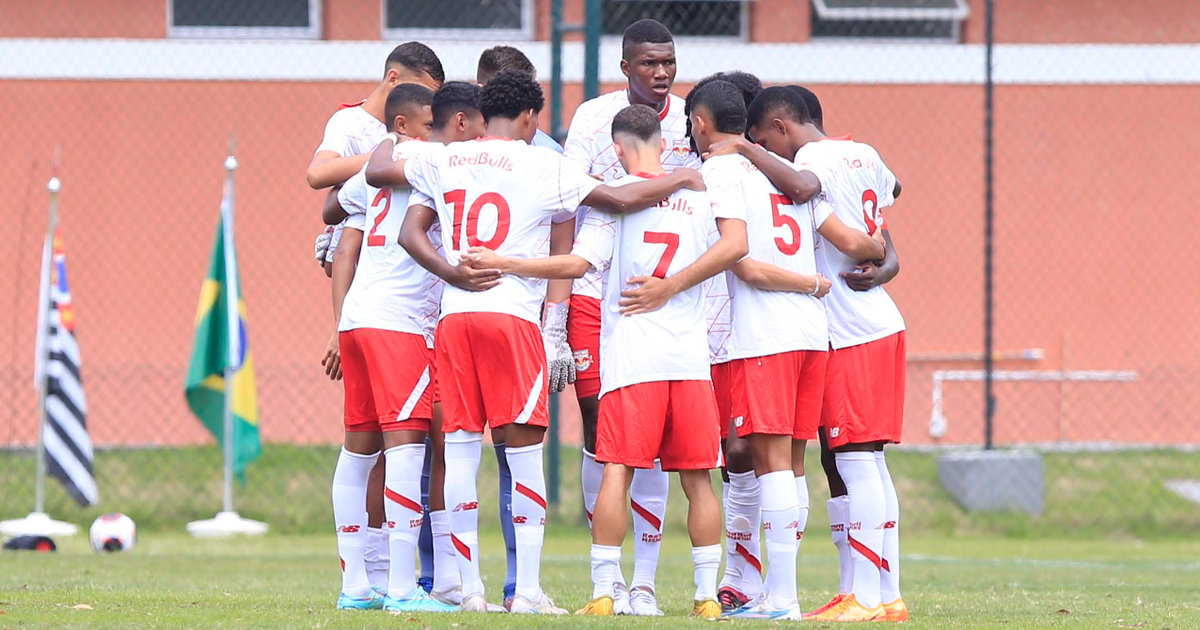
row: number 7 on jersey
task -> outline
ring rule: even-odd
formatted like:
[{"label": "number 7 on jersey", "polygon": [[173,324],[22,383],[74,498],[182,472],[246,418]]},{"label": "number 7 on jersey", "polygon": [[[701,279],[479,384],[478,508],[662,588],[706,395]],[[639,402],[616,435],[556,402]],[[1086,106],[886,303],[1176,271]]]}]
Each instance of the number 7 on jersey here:
[{"label": "number 7 on jersey", "polygon": [[644,232],[644,242],[650,244],[662,244],[666,246],[652,275],[660,279],[664,278],[677,251],[679,246],[679,235],[675,233],[663,232],[648,232]]}]

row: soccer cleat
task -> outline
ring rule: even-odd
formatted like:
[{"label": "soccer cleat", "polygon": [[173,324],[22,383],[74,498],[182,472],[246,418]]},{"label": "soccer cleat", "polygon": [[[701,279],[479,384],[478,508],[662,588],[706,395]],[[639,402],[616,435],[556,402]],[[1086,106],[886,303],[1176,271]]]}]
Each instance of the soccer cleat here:
[{"label": "soccer cleat", "polygon": [[750,598],[740,591],[730,586],[724,586],[719,589],[717,597],[718,601],[721,605],[723,613],[729,613],[743,607],[751,602]]},{"label": "soccer cleat", "polygon": [[618,582],[613,585],[613,610],[615,615],[633,615],[634,611],[631,605],[629,591],[626,585]]},{"label": "soccer cleat", "polygon": [[443,603],[459,606],[463,603],[463,596],[461,586],[451,588],[438,591],[431,591],[430,596]]},{"label": "soccer cleat", "polygon": [[614,609],[614,598],[607,596],[602,596],[592,600],[582,608],[573,613],[577,615],[611,616],[615,614]]},{"label": "soccer cleat", "polygon": [[383,598],[372,590],[368,596],[361,598],[356,598],[350,597],[343,593],[339,594],[336,606],[337,610],[377,610],[382,608],[383,602]]},{"label": "soccer cleat", "polygon": [[542,592],[538,597],[532,600],[518,594],[513,597],[508,608],[508,612],[518,614],[567,615],[568,611],[555,605],[553,601]]},{"label": "soccer cleat", "polygon": [[881,622],[886,620],[886,614],[882,605],[869,609],[862,606],[854,595],[850,594],[837,604],[823,612],[809,619],[815,621],[838,622],[850,622],[877,621]]},{"label": "soccer cleat", "polygon": [[790,605],[780,609],[772,608],[766,597],[761,597],[751,605],[747,605],[725,614],[723,618],[744,619],[757,619],[801,621],[802,615],[798,601],[793,600]]},{"label": "soccer cleat", "polygon": [[883,604],[886,616],[886,621],[891,622],[904,622],[909,620],[909,611],[901,597],[892,602]]},{"label": "soccer cleat", "polygon": [[689,616],[712,620],[720,619],[722,615],[720,605],[716,600],[708,599],[709,600],[698,601],[694,602],[694,606]]},{"label": "soccer cleat", "polygon": [[632,611],[630,614],[637,616],[664,616],[663,611],[658,608],[655,594],[650,590],[643,588],[635,588],[630,592],[629,599],[629,603]]},{"label": "soccer cleat", "polygon": [[395,613],[414,612],[422,612],[443,613],[456,612],[460,609],[454,605],[444,603],[429,596],[419,585],[416,589],[404,597],[400,598],[385,597],[382,607],[384,611]]},{"label": "soccer cleat", "polygon": [[371,589],[374,593],[380,597],[387,597],[387,586],[371,585]]},{"label": "soccer cleat", "polygon": [[479,593],[472,593],[462,598],[462,602],[457,609],[461,612],[468,612],[485,613],[489,612],[489,606],[483,594]]},{"label": "soccer cleat", "polygon": [[815,617],[840,603],[849,593],[839,593],[822,606],[812,611],[803,614],[803,619],[809,619]]}]

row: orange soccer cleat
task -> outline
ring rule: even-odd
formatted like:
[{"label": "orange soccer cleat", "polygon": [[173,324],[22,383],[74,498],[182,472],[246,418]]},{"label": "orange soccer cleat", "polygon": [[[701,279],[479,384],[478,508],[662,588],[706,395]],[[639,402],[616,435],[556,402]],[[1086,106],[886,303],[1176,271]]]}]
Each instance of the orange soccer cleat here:
[{"label": "orange soccer cleat", "polygon": [[803,614],[803,619],[809,619],[821,614],[840,603],[849,593],[839,592],[824,605],[814,610]]},{"label": "orange soccer cleat", "polygon": [[909,610],[901,597],[892,602],[882,604],[884,608],[886,616],[886,621],[891,622],[904,622],[909,620]]},{"label": "orange soccer cleat", "polygon": [[874,608],[869,609],[862,606],[854,595],[850,593],[837,604],[810,619],[814,621],[839,622],[881,622],[886,621],[886,613],[882,605],[878,605]]},{"label": "orange soccer cleat", "polygon": [[696,617],[711,620],[718,620],[722,617],[722,612],[720,604],[716,600],[709,599],[701,601],[695,601],[693,609],[690,614],[691,617]]},{"label": "orange soccer cleat", "polygon": [[613,616],[614,612],[614,599],[610,596],[602,596],[592,600],[582,608],[575,612],[575,615]]}]

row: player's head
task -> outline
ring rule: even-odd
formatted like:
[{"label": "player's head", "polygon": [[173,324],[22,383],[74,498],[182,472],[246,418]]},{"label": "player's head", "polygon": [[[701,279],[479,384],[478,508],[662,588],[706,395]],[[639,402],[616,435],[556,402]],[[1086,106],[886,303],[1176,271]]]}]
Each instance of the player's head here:
[{"label": "player's head", "polygon": [[782,157],[792,160],[801,146],[807,141],[804,136],[802,127],[813,124],[807,108],[799,93],[786,87],[778,86],[764,89],[751,104],[747,113],[748,129],[751,140]]},{"label": "player's head", "polygon": [[657,112],[647,105],[634,104],[623,109],[614,116],[611,126],[614,149],[627,173],[645,169],[638,166],[642,161],[652,159],[658,163],[663,147],[660,125]]},{"label": "player's head", "polygon": [[413,41],[404,43],[396,47],[389,55],[385,64],[384,83],[392,86],[404,83],[417,83],[431,90],[437,90],[446,79],[441,62],[432,49],[422,43]]},{"label": "player's head", "polygon": [[544,96],[540,85],[527,73],[515,70],[503,70],[495,75],[482,89],[480,101],[481,112],[489,127],[498,122],[513,124],[508,129],[510,137],[531,142],[538,126],[538,115],[544,105]]},{"label": "player's head", "polygon": [[706,153],[711,143],[729,135],[742,136],[746,129],[746,106],[740,89],[732,83],[724,80],[716,80],[695,88],[688,95],[685,108],[688,114],[691,136],[694,148],[701,154]]},{"label": "player's head", "polygon": [[477,68],[477,81],[480,85],[484,85],[496,74],[503,70],[518,70],[527,73],[536,78],[536,68],[525,54],[520,50],[514,47],[501,45],[487,49],[480,56]]},{"label": "player's head", "polygon": [[689,117],[686,122],[687,133],[692,151],[699,154],[699,150],[692,135],[692,123],[690,118],[691,110],[691,101],[696,90],[715,81],[726,81],[736,86],[741,92],[746,109],[763,88],[760,78],[750,73],[741,71],[721,71],[703,78],[694,85],[685,102],[685,114]]},{"label": "player's head", "polygon": [[411,137],[427,140],[433,129],[433,116],[431,110],[434,93],[422,85],[407,83],[398,85],[389,92],[385,105],[385,117],[391,124],[391,131]]},{"label": "player's head", "polygon": [[814,125],[824,134],[823,115],[822,108],[819,100],[816,94],[809,89],[805,87],[797,85],[788,85],[787,87],[801,95],[808,109],[809,113]]},{"label": "player's head", "polygon": [[670,31],[658,21],[651,19],[644,19],[633,23],[623,32],[621,70],[628,79],[631,101],[652,104],[662,103],[667,100],[676,75],[676,62],[674,42]]},{"label": "player's head", "polygon": [[446,142],[465,141],[484,135],[486,128],[480,108],[481,87],[470,83],[461,81],[452,81],[444,84],[433,96],[431,109],[434,128],[439,140]]}]

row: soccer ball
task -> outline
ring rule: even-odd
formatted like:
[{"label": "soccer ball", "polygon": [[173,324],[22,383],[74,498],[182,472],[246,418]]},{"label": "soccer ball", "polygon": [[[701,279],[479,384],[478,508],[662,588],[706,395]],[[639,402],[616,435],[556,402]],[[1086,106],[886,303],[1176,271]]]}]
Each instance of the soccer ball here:
[{"label": "soccer ball", "polygon": [[119,513],[112,513],[100,516],[92,524],[89,531],[90,542],[93,549],[96,553],[127,551],[134,547],[136,540],[136,526],[133,520],[126,515]]}]

